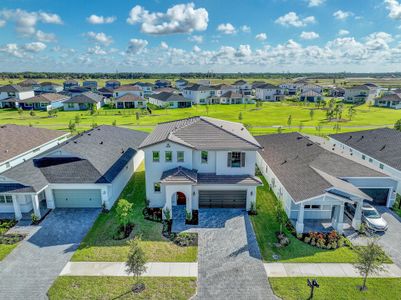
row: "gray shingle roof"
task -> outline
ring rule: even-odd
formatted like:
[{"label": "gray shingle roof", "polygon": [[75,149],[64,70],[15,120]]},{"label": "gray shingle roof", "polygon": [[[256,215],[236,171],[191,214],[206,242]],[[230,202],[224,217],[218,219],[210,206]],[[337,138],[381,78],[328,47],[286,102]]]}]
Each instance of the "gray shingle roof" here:
[{"label": "gray shingle roof", "polygon": [[184,88],[184,90],[199,91],[207,91],[215,89],[212,87],[198,84],[194,84],[190,86]]},{"label": "gray shingle roof", "polygon": [[94,104],[102,101],[103,100],[103,96],[92,92],[84,92],[86,93],[79,94],[72,97],[64,102],[65,103],[90,103]]},{"label": "gray shingle roof", "polygon": [[160,92],[162,93],[154,94],[150,95],[149,98],[153,98],[164,102],[176,102],[174,101],[181,102],[191,102],[191,100],[189,99],[187,99],[181,95],[175,93],[165,92]]},{"label": "gray shingle roof", "polygon": [[161,182],[164,183],[197,183],[198,178],[198,174],[196,170],[191,170],[183,167],[179,167],[168,170],[164,172],[163,173],[161,177]]},{"label": "gray shingle roof", "polygon": [[359,151],[398,170],[401,170],[401,132],[394,129],[386,128],[379,128],[381,129],[376,129],[330,135],[330,137]]},{"label": "gray shingle roof", "polygon": [[254,88],[261,89],[279,89],[279,87],[268,83],[265,83],[263,84],[258,85]]},{"label": "gray shingle roof", "polygon": [[357,86],[348,87],[345,89],[354,90],[369,90],[369,87],[365,85],[355,85]]},{"label": "gray shingle roof", "polygon": [[255,176],[247,175],[217,175],[214,173],[199,173],[198,176],[198,184],[224,184],[247,185],[258,185],[263,184],[261,180]]},{"label": "gray shingle roof", "polygon": [[115,99],[116,102],[129,102],[142,101],[146,100],[141,97],[133,94],[128,93]]},{"label": "gray shingle roof", "polygon": [[66,100],[70,97],[62,94],[52,93],[45,93],[40,95],[29,98],[23,100],[19,100],[20,103],[48,103],[55,102],[63,100]]},{"label": "gray shingle roof", "polygon": [[206,117],[193,117],[185,119],[169,122],[159,124],[140,146],[140,148],[146,147],[166,141],[170,141],[176,143],[195,149],[216,150],[236,149],[239,150],[255,150],[261,147],[255,139],[241,123],[232,122]]},{"label": "gray shingle roof", "polygon": [[337,178],[358,177],[387,177],[387,175],[369,168],[324,149],[298,133],[290,133],[286,134],[280,134],[257,136],[256,139],[265,148],[259,151],[260,154],[294,200],[296,202],[311,198],[322,194],[328,189],[333,187],[333,182],[330,182],[315,170],[318,170]]},{"label": "gray shingle roof", "polygon": [[399,94],[386,94],[388,95],[384,95],[381,97],[376,99],[376,100],[381,101],[388,101],[397,102],[401,102],[401,95]]},{"label": "gray shingle roof", "polygon": [[312,90],[308,90],[306,91],[302,93],[301,92],[301,96],[306,97],[315,97],[322,96],[321,94],[316,92]]},{"label": "gray shingle roof", "polygon": [[17,92],[32,91],[32,87],[30,86],[22,86],[14,84],[10,84],[8,85],[0,86],[0,92],[12,92],[10,93]]},{"label": "gray shingle roof", "polygon": [[220,96],[223,98],[237,99],[241,99],[244,97],[240,94],[232,91],[228,91],[222,95]]}]

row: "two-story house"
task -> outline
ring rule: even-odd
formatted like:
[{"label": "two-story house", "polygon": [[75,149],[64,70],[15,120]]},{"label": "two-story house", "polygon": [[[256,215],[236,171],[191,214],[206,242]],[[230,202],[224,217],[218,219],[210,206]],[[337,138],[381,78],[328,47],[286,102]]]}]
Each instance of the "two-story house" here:
[{"label": "two-story house", "polygon": [[296,95],[297,91],[297,84],[289,82],[285,83],[283,83],[278,86],[282,89],[283,89],[285,94],[288,95]]},{"label": "two-story house", "polygon": [[14,108],[18,106],[18,104],[19,100],[23,100],[32,97],[34,97],[34,92],[32,88],[33,87],[24,87],[17,85],[6,85],[0,87],[0,108]]},{"label": "two-story house", "polygon": [[67,80],[63,82],[63,87],[64,91],[68,91],[70,89],[74,87],[78,87],[79,86],[79,82],[75,80],[71,79],[72,80]]},{"label": "two-story house", "polygon": [[122,96],[126,94],[130,94],[135,95],[139,97],[144,97],[144,93],[142,88],[140,86],[136,85],[122,85],[114,90],[113,95],[114,98],[117,98]]},{"label": "two-story house", "polygon": [[233,83],[233,84],[236,88],[236,92],[245,96],[251,96],[252,94],[252,84],[248,84],[246,81],[242,80],[239,80]]},{"label": "two-story house", "polygon": [[163,208],[164,214],[168,211],[172,212],[173,207],[183,205],[189,213],[200,208],[242,208],[248,210],[255,205],[256,197],[256,187],[262,183],[255,175],[256,151],[262,149],[260,145],[242,124],[201,116],[169,122],[159,124],[140,146],[145,154],[146,180],[146,197],[150,207],[156,207]]},{"label": "two-story house", "polygon": [[109,80],[105,82],[105,88],[109,89],[113,89],[113,90],[117,88],[122,85],[121,84],[120,81],[116,80]]},{"label": "two-story house", "polygon": [[356,104],[357,103],[363,103],[373,101],[373,100],[376,96],[377,91],[374,89],[366,85],[357,85],[359,86],[354,86],[345,88],[344,97],[344,102]]},{"label": "two-story house", "polygon": [[216,89],[213,87],[196,84],[187,87],[182,90],[182,92],[183,96],[188,99],[191,99],[194,104],[210,104],[209,98],[212,97],[216,96]]},{"label": "two-story house", "polygon": [[98,85],[97,81],[93,80],[87,80],[83,82],[82,86],[87,88],[93,91],[96,91],[98,86]]},{"label": "two-story house", "polygon": [[262,85],[258,85],[255,89],[255,94],[256,98],[261,100],[264,101],[279,101],[283,100],[285,96],[284,94],[284,90],[277,86],[267,83],[266,83]]}]

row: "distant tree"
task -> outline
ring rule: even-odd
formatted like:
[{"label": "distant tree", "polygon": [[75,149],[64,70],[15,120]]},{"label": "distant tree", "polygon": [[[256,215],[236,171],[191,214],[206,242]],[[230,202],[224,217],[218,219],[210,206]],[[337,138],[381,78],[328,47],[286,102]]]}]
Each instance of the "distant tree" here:
[{"label": "distant tree", "polygon": [[394,126],[394,130],[395,129],[399,131],[401,131],[401,119],[400,119],[397,121],[396,122]]},{"label": "distant tree", "polygon": [[292,115],[289,115],[287,120],[287,124],[290,129],[292,122]]},{"label": "distant tree", "polygon": [[74,133],[76,130],[76,125],[71,119],[69,122],[68,128],[71,133]]},{"label": "distant tree", "polygon": [[354,107],[355,106],[350,106],[348,109],[348,117],[350,121],[351,121],[353,117],[356,113],[356,111]]},{"label": "distant tree", "polygon": [[117,204],[116,210],[117,216],[120,226],[122,226],[124,230],[124,232],[126,231],[126,227],[128,224],[129,223],[132,210],[133,204],[128,201],[125,199],[120,199]]},{"label": "distant tree", "polygon": [[314,118],[314,109],[311,109],[309,115],[310,115],[310,119],[313,120]]},{"label": "distant tree", "polygon": [[115,120],[113,120],[112,125],[112,126],[116,126],[117,125],[117,121]]},{"label": "distant tree", "polygon": [[303,129],[303,124],[301,121],[298,126],[299,131],[300,133]]},{"label": "distant tree", "polygon": [[136,281],[136,283],[132,289],[135,292],[139,292],[146,288],[143,283],[139,286],[139,278],[147,269],[146,264],[147,260],[144,252],[140,244],[141,239],[140,237],[136,237],[128,242],[129,251],[126,263],[126,269],[127,273],[131,273]]},{"label": "distant tree", "polygon": [[75,122],[78,126],[80,124],[81,120],[81,116],[78,114],[76,114],[75,117]]},{"label": "distant tree", "polygon": [[240,112],[238,118],[240,121],[243,119],[242,112]]},{"label": "distant tree", "polygon": [[36,114],[34,110],[31,110],[30,113],[31,118],[32,117],[36,116]]},{"label": "distant tree", "polygon": [[93,129],[97,127],[99,125],[95,122],[92,122],[91,127]]},{"label": "distant tree", "polygon": [[18,107],[18,113],[20,117],[21,119],[23,115],[23,109],[20,107]]}]

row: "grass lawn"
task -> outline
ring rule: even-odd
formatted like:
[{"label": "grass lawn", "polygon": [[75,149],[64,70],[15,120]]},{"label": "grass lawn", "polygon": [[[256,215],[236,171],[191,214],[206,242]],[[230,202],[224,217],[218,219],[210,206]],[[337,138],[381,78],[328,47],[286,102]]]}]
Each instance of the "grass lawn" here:
[{"label": "grass lawn", "polygon": [[[141,244],[145,252],[149,262],[192,262],[197,260],[197,247],[180,247],[162,237],[161,233],[162,229],[162,224],[157,222],[149,221],[143,218],[142,211],[145,206],[145,178],[144,165],[142,164],[135,173],[123,191],[120,197],[126,199],[134,204],[134,208],[131,216],[131,220],[135,225],[133,232],[130,236],[139,235],[143,236]],[[118,241],[113,239],[113,234],[117,231],[118,223],[114,206],[109,213],[102,213],[98,218],[78,249],[72,257],[72,261],[105,261],[109,262],[118,261],[126,261],[128,251],[127,240],[122,240]]]},{"label": "grass lawn", "polygon": [[13,251],[13,249],[17,247],[18,243],[10,245],[3,244],[0,244],[0,261],[2,260],[9,254]]},{"label": "grass lawn", "polygon": [[132,284],[135,282],[132,277],[79,277],[61,276],[56,280],[48,292],[49,299],[103,299],[173,299],[189,299],[196,291],[196,278],[162,277],[142,277],[141,279],[145,284],[146,288],[141,294],[133,294],[131,291]]},{"label": "grass lawn", "polygon": [[396,201],[395,202],[392,208],[395,213],[401,217],[401,203],[400,205],[401,199],[401,195],[397,195]]},{"label": "grass lawn", "polygon": [[[368,291],[360,292],[358,288],[362,285],[362,278],[344,278],[322,277],[317,279],[320,287],[315,289],[314,298],[312,299],[321,300],[330,300],[334,299],[339,300],[351,299],[355,300],[362,299],[366,300],[370,299],[374,300],[378,299],[385,300],[399,299],[401,294],[401,279],[397,278],[373,278],[367,280]],[[270,282],[275,294],[283,300],[292,300],[309,299],[310,289],[306,283],[307,278],[298,277],[296,278],[290,278],[269,278]]]},{"label": "grass lawn", "polygon": [[[277,200],[273,192],[269,190],[268,184],[265,179],[261,177],[265,186],[257,187],[257,208],[258,216],[250,216],[263,259],[268,262],[276,261],[272,257],[273,254],[278,254],[280,257],[279,262],[286,262],[311,263],[351,263],[356,261],[356,252],[347,247],[344,247],[333,250],[320,249],[307,244],[297,239],[285,228],[284,229],[291,242],[287,247],[280,249],[275,248],[274,245],[277,241],[275,234],[280,229],[279,225],[276,221],[274,213],[274,204]],[[391,263],[390,259],[386,260]]]}]

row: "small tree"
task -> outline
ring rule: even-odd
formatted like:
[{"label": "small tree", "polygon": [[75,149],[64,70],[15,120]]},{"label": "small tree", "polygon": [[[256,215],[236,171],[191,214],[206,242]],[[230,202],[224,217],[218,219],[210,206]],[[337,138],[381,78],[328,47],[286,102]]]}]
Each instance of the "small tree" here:
[{"label": "small tree", "polygon": [[141,291],[146,287],[142,283],[142,288],[138,286],[139,276],[143,274],[147,270],[146,263],[146,257],[144,252],[140,245],[141,237],[136,237],[128,242],[129,247],[129,251],[126,263],[126,271],[133,274],[134,279],[136,279],[136,283],[131,290],[136,291]]},{"label": "small tree", "polygon": [[395,128],[396,130],[401,131],[401,119],[397,121],[396,122],[394,126],[394,130]]},{"label": "small tree", "polygon": [[117,217],[119,222],[122,227],[123,225],[124,232],[126,231],[126,227],[128,224],[130,220],[130,213],[132,209],[133,204],[128,201],[125,199],[120,199],[118,202],[116,209]]},{"label": "small tree", "polygon": [[356,111],[354,107],[355,106],[350,106],[348,109],[348,117],[350,121],[351,121],[353,117],[356,113]]},{"label": "small tree", "polygon": [[240,112],[238,118],[240,121],[243,119],[242,112]]},{"label": "small tree", "polygon": [[78,126],[80,124],[81,120],[81,118],[79,114],[76,114],[75,117],[75,122]]},{"label": "small tree", "polygon": [[75,123],[71,120],[69,122],[68,128],[70,131],[72,133],[76,131],[76,127]]},{"label": "small tree", "polygon": [[138,112],[135,113],[137,123],[139,123],[140,115],[140,113]]},{"label": "small tree", "polygon": [[353,265],[359,272],[363,278],[363,284],[360,289],[362,291],[367,289],[366,282],[368,275],[376,274],[384,270],[384,265],[385,256],[383,255],[383,251],[378,245],[376,240],[372,238],[368,243],[366,247],[360,247],[356,248],[357,253],[358,257],[357,258],[357,262]]},{"label": "small tree", "polygon": [[289,115],[287,121],[288,128],[289,127],[291,127],[292,121],[292,115]]},{"label": "small tree", "polygon": [[280,227],[280,235],[282,232],[282,228],[283,224],[287,221],[287,216],[282,205],[282,202],[278,199],[276,203],[275,210],[276,210],[275,214],[276,218],[276,221],[279,223]]},{"label": "small tree", "polygon": [[92,122],[91,127],[93,129],[97,127],[99,125],[95,122]]},{"label": "small tree", "polygon": [[303,127],[303,123],[301,122],[300,121],[298,128],[300,133],[302,131]]},{"label": "small tree", "polygon": [[310,115],[310,119],[313,120],[314,118],[314,111],[315,110],[311,109],[309,115]]},{"label": "small tree", "polygon": [[20,107],[18,107],[18,113],[20,117],[21,119],[23,115],[23,109]]}]

